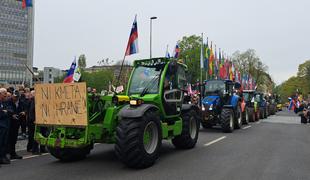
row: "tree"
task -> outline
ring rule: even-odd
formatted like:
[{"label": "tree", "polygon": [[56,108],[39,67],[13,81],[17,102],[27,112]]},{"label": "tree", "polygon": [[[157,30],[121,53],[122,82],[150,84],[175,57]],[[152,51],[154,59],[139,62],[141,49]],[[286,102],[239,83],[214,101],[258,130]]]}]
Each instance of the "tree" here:
[{"label": "tree", "polygon": [[81,76],[84,82],[85,81],[87,85],[87,87],[97,88],[97,92],[99,92],[104,89],[107,90],[108,88],[109,82],[111,82],[113,78],[113,71],[111,70],[101,70],[99,71],[90,73],[88,72],[82,72],[82,76]]},{"label": "tree", "polygon": [[238,69],[240,70],[241,74],[250,74],[255,80],[258,86],[258,90],[260,91],[267,92],[272,92],[275,86],[275,84],[268,72],[267,73],[268,68],[260,59],[257,55],[254,49],[248,49],[248,50],[242,53],[240,51],[236,51],[233,55],[232,58],[233,62]]},{"label": "tree", "polygon": [[[200,79],[200,60],[201,42],[202,40],[200,36],[193,35],[188,37],[184,36],[178,43],[179,43],[180,51],[180,58],[184,60],[185,63],[188,67],[188,73],[189,75],[188,80],[192,83],[198,82],[196,81]],[[205,71],[203,74],[203,78],[205,79]]]},{"label": "tree", "polygon": [[290,77],[289,79],[281,84],[277,87],[275,88],[277,89],[279,94],[281,94],[282,97],[289,97],[293,95],[297,92],[303,95],[306,97],[310,95],[310,60],[307,61],[306,61],[302,64],[300,64],[298,68],[297,76]]},{"label": "tree", "polygon": [[78,60],[78,64],[81,69],[85,69],[86,67],[86,57],[83,53],[82,55],[80,55]]}]

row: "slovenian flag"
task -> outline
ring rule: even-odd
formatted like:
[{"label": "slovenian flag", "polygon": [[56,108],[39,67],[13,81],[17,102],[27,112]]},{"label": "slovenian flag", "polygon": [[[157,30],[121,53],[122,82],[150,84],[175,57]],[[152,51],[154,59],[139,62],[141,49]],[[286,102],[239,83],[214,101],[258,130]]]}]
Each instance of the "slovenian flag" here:
[{"label": "slovenian flag", "polygon": [[74,78],[72,77],[74,77],[74,73],[76,68],[76,60],[75,58],[71,65],[70,69],[68,70],[67,75],[64,80],[63,82],[66,83],[72,83],[74,82]]},{"label": "slovenian flag", "polygon": [[137,53],[139,52],[138,45],[138,34],[137,21],[137,17],[136,15],[132,26],[132,27],[128,42],[125,55],[127,56],[133,54]]},{"label": "slovenian flag", "polygon": [[22,0],[22,8],[31,7],[32,7],[32,0]]}]

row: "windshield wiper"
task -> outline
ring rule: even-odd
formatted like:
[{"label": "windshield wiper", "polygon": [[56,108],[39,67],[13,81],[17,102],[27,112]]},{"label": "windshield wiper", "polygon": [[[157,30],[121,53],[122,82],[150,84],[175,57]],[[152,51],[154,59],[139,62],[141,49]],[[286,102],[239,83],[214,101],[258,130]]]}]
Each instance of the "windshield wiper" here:
[{"label": "windshield wiper", "polygon": [[[157,84],[155,83],[152,83],[159,78],[159,74],[157,75],[155,75],[148,83],[145,87],[140,94],[140,97],[143,97],[149,90],[149,88],[153,88],[154,86],[154,84]],[[153,85],[151,87],[148,86]]]}]

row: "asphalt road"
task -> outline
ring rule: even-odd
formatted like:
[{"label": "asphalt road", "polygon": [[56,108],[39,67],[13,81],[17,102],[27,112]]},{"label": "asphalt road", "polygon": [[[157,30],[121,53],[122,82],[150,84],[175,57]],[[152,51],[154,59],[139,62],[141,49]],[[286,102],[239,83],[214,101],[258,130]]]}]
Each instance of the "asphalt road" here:
[{"label": "asphalt road", "polygon": [[3,165],[0,169],[0,179],[5,180],[38,179],[42,180],[49,179],[64,179],[68,180],[73,179],[140,179],[167,179],[171,180],[176,179],[194,179],[223,180],[221,179],[234,180],[249,179],[254,180],[258,179],[277,180],[310,179],[310,126],[300,124],[300,120],[293,113],[281,112],[276,115],[257,123],[253,123],[229,134],[223,133],[218,129],[211,129],[205,130],[201,129],[197,146],[193,149],[189,150],[177,150],[168,142],[164,143],[161,152],[160,158],[155,165],[147,169],[137,170],[128,168],[118,161],[114,153],[113,145],[107,145],[103,144],[97,145],[88,158],[82,161],[70,163],[61,163],[48,154],[37,156],[25,155],[26,159],[14,161],[9,165]]}]

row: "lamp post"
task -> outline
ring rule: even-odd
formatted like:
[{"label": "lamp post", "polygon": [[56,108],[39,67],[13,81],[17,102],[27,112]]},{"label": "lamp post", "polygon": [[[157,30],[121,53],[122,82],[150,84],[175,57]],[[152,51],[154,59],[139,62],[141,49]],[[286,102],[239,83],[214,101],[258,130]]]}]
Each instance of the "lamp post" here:
[{"label": "lamp post", "polygon": [[158,18],[154,16],[150,18],[150,58],[152,58],[152,20],[156,19]]}]

